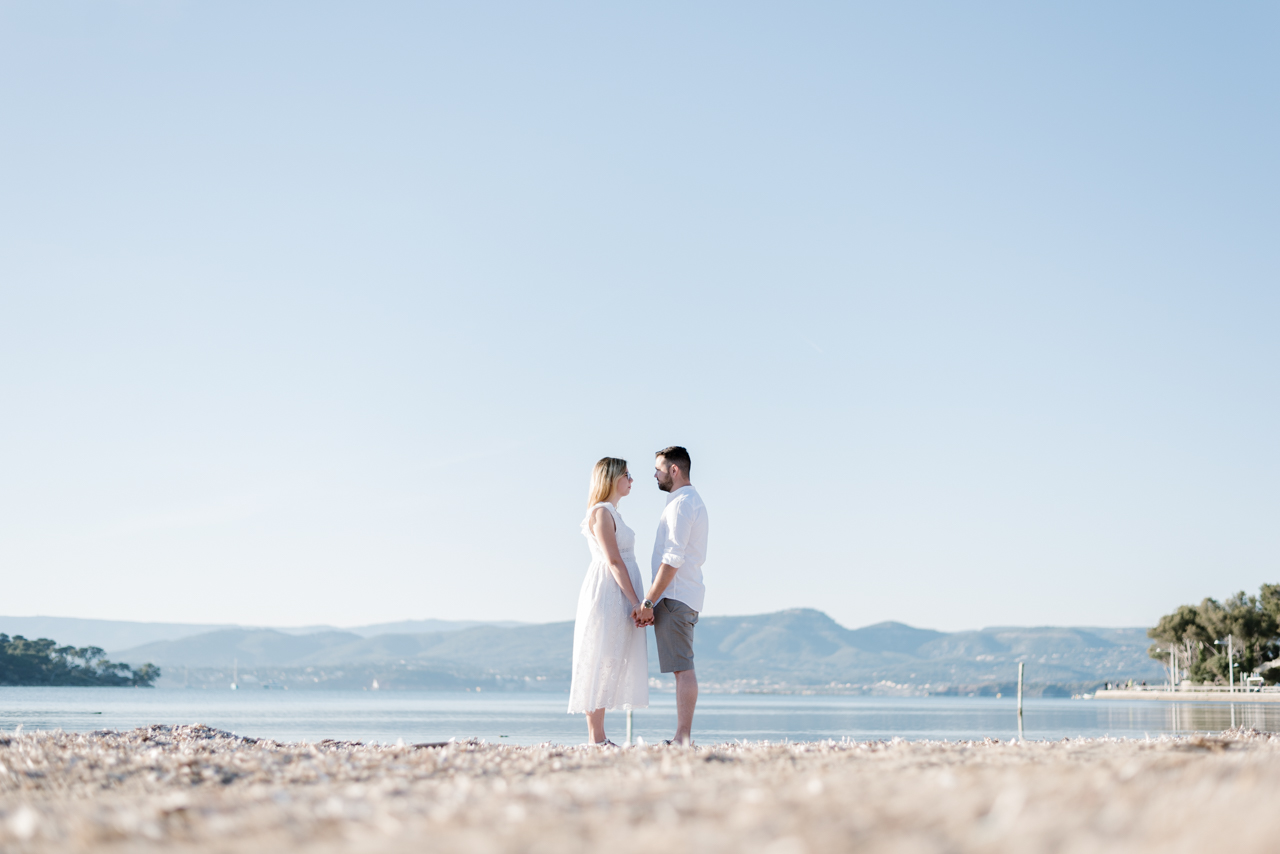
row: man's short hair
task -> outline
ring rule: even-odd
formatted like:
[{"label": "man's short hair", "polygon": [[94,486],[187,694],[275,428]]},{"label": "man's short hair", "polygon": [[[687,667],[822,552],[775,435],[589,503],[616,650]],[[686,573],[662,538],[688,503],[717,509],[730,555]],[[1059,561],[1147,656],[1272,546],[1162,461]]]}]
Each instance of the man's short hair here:
[{"label": "man's short hair", "polygon": [[691,460],[687,450],[683,447],[679,446],[670,446],[656,452],[655,456],[664,458],[669,464],[673,463],[679,466],[686,478],[690,475]]}]

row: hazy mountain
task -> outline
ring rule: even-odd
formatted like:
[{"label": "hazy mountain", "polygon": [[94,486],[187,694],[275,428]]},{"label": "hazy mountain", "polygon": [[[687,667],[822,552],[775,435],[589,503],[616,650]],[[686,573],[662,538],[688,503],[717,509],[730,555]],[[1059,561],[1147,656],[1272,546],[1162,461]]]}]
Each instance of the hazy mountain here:
[{"label": "hazy mountain", "polygon": [[[81,647],[94,645],[111,653],[161,641],[171,641],[222,630],[257,630],[253,627],[221,624],[156,623],[39,616],[27,617],[0,616],[0,633],[25,636],[29,639],[50,638],[60,643]],[[438,633],[459,631],[480,626],[515,627],[526,624],[509,621],[484,622],[424,619],[360,626],[345,629],[326,625],[275,628],[269,630],[288,635],[308,635],[346,632],[362,637],[399,633]]]},{"label": "hazy mountain", "polygon": [[117,658],[128,661],[152,662],[163,669],[177,666],[204,667],[231,666],[234,662],[247,667],[262,666],[293,666],[306,663],[308,659],[323,657],[326,650],[345,647],[364,640],[357,635],[336,631],[324,631],[303,635],[293,635],[270,629],[231,628],[169,641],[159,641],[116,653]]},{"label": "hazy mountain", "polygon": [[110,652],[162,640],[172,640],[234,627],[226,625],[137,622],[38,616],[24,617],[0,616],[0,632],[10,636],[21,635],[29,639],[50,638],[62,644],[80,647],[95,646]]},{"label": "hazy mountain", "polygon": [[365,637],[371,637],[388,634],[410,634],[458,631],[479,626],[493,626],[507,628],[528,624],[514,621],[458,621],[431,619],[392,622],[344,628],[328,625],[319,625],[296,627],[270,627],[276,631],[293,635],[301,635],[328,632],[346,632]]},{"label": "hazy mountain", "polygon": [[1089,629],[1048,627],[1018,628],[1004,627],[946,634],[888,622],[853,630],[845,629],[821,612],[808,608],[750,617],[710,617],[699,621],[698,673],[719,680],[765,680],[800,683],[875,683],[883,680],[913,684],[1001,682],[1016,678],[1017,661],[1026,662],[1029,680],[1039,683],[1074,683],[1122,678],[1159,679],[1164,670],[1145,653],[1148,645],[1144,629],[1113,630],[1110,638]]},{"label": "hazy mountain", "polygon": [[503,628],[484,626],[456,631],[415,634],[389,634],[363,638],[351,632],[333,631],[294,636],[272,629],[229,629],[176,640],[151,643],[115,654],[122,661],[148,661],[164,667],[230,667],[234,662],[243,667],[279,667],[336,666],[409,660],[443,663],[465,670],[527,672],[568,672],[568,664],[559,661],[572,650],[572,622]]},{"label": "hazy mountain", "polygon": [[[796,685],[869,684],[885,681],[918,685],[1004,683],[1016,679],[1017,661],[1027,663],[1029,683],[1074,684],[1124,678],[1159,680],[1163,669],[1146,655],[1147,640],[1143,629],[1031,628],[1004,627],[948,634],[892,622],[849,630],[818,610],[797,609],[762,615],[701,618],[697,631],[698,674],[703,681]],[[154,662],[175,679],[178,668],[214,668],[227,673],[235,660],[243,671],[266,667],[270,679],[289,680],[306,672],[308,684],[351,684],[351,679],[379,678],[381,684],[460,686],[478,680],[558,684],[568,679],[572,652],[573,623],[506,626],[482,625],[453,631],[379,634],[365,638],[352,631],[321,631],[301,636],[268,629],[232,629],[150,644],[116,653],[116,657],[131,664]],[[657,676],[657,659],[650,632],[650,671]]]},{"label": "hazy mountain", "polygon": [[869,652],[894,652],[908,654],[913,654],[927,643],[946,636],[944,633],[933,630],[915,628],[901,623],[893,622],[883,622],[866,627],[849,631],[847,638],[854,647]]},{"label": "hazy mountain", "polygon": [[530,624],[513,621],[456,621],[431,619],[411,620],[354,627],[344,630],[365,637],[390,634],[411,634],[459,631],[475,627],[490,626],[502,628],[513,628]]}]

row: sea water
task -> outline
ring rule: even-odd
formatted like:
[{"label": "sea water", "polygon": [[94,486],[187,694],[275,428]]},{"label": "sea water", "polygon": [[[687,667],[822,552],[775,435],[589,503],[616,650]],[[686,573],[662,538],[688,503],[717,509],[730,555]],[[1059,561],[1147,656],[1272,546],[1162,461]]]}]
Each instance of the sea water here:
[{"label": "sea water", "polygon": [[[566,714],[567,696],[553,693],[470,693],[399,691],[180,690],[176,689],[0,687],[0,731],[61,729],[70,732],[129,729],[150,724],[204,724],[246,736],[284,741],[319,741],[325,739],[407,744],[472,738],[507,744],[584,743],[585,720]],[[814,696],[704,693],[699,699],[694,727],[695,741],[704,744],[743,741],[883,740],[892,738],[950,740],[1013,739],[1019,734],[1015,700],[1009,698]],[[1024,700],[1023,737],[1034,740],[1106,736],[1143,738],[1168,733],[1219,731],[1232,726],[1250,726],[1260,730],[1280,730],[1280,704],[1046,699]],[[674,695],[654,693],[649,708],[635,711],[633,735],[651,743],[671,736],[675,726]],[[625,712],[610,712],[605,719],[609,738],[620,743],[625,739]]]}]

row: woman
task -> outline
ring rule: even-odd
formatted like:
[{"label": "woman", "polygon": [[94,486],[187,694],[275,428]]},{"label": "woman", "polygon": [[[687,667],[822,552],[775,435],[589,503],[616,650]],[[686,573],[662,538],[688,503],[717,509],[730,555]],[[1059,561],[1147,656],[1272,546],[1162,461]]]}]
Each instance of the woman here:
[{"label": "woman", "polygon": [[575,627],[569,714],[586,713],[590,743],[605,746],[614,744],[604,734],[604,711],[648,707],[648,669],[645,631],[632,618],[633,609],[640,603],[638,591],[644,590],[634,553],[635,535],[618,514],[617,503],[630,493],[632,480],[625,460],[605,457],[598,462],[593,470],[587,515],[581,526],[590,548],[592,560],[580,591]]}]

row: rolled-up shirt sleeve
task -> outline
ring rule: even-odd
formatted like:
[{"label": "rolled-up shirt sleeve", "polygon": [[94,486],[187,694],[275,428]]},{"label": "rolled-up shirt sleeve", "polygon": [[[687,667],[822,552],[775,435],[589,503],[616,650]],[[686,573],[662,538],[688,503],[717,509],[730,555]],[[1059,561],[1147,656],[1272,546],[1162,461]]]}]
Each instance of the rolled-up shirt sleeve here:
[{"label": "rolled-up shirt sleeve", "polygon": [[672,511],[672,517],[668,525],[667,536],[662,558],[663,563],[678,569],[685,563],[687,550],[689,546],[693,525],[693,512],[689,501],[677,500]]}]

